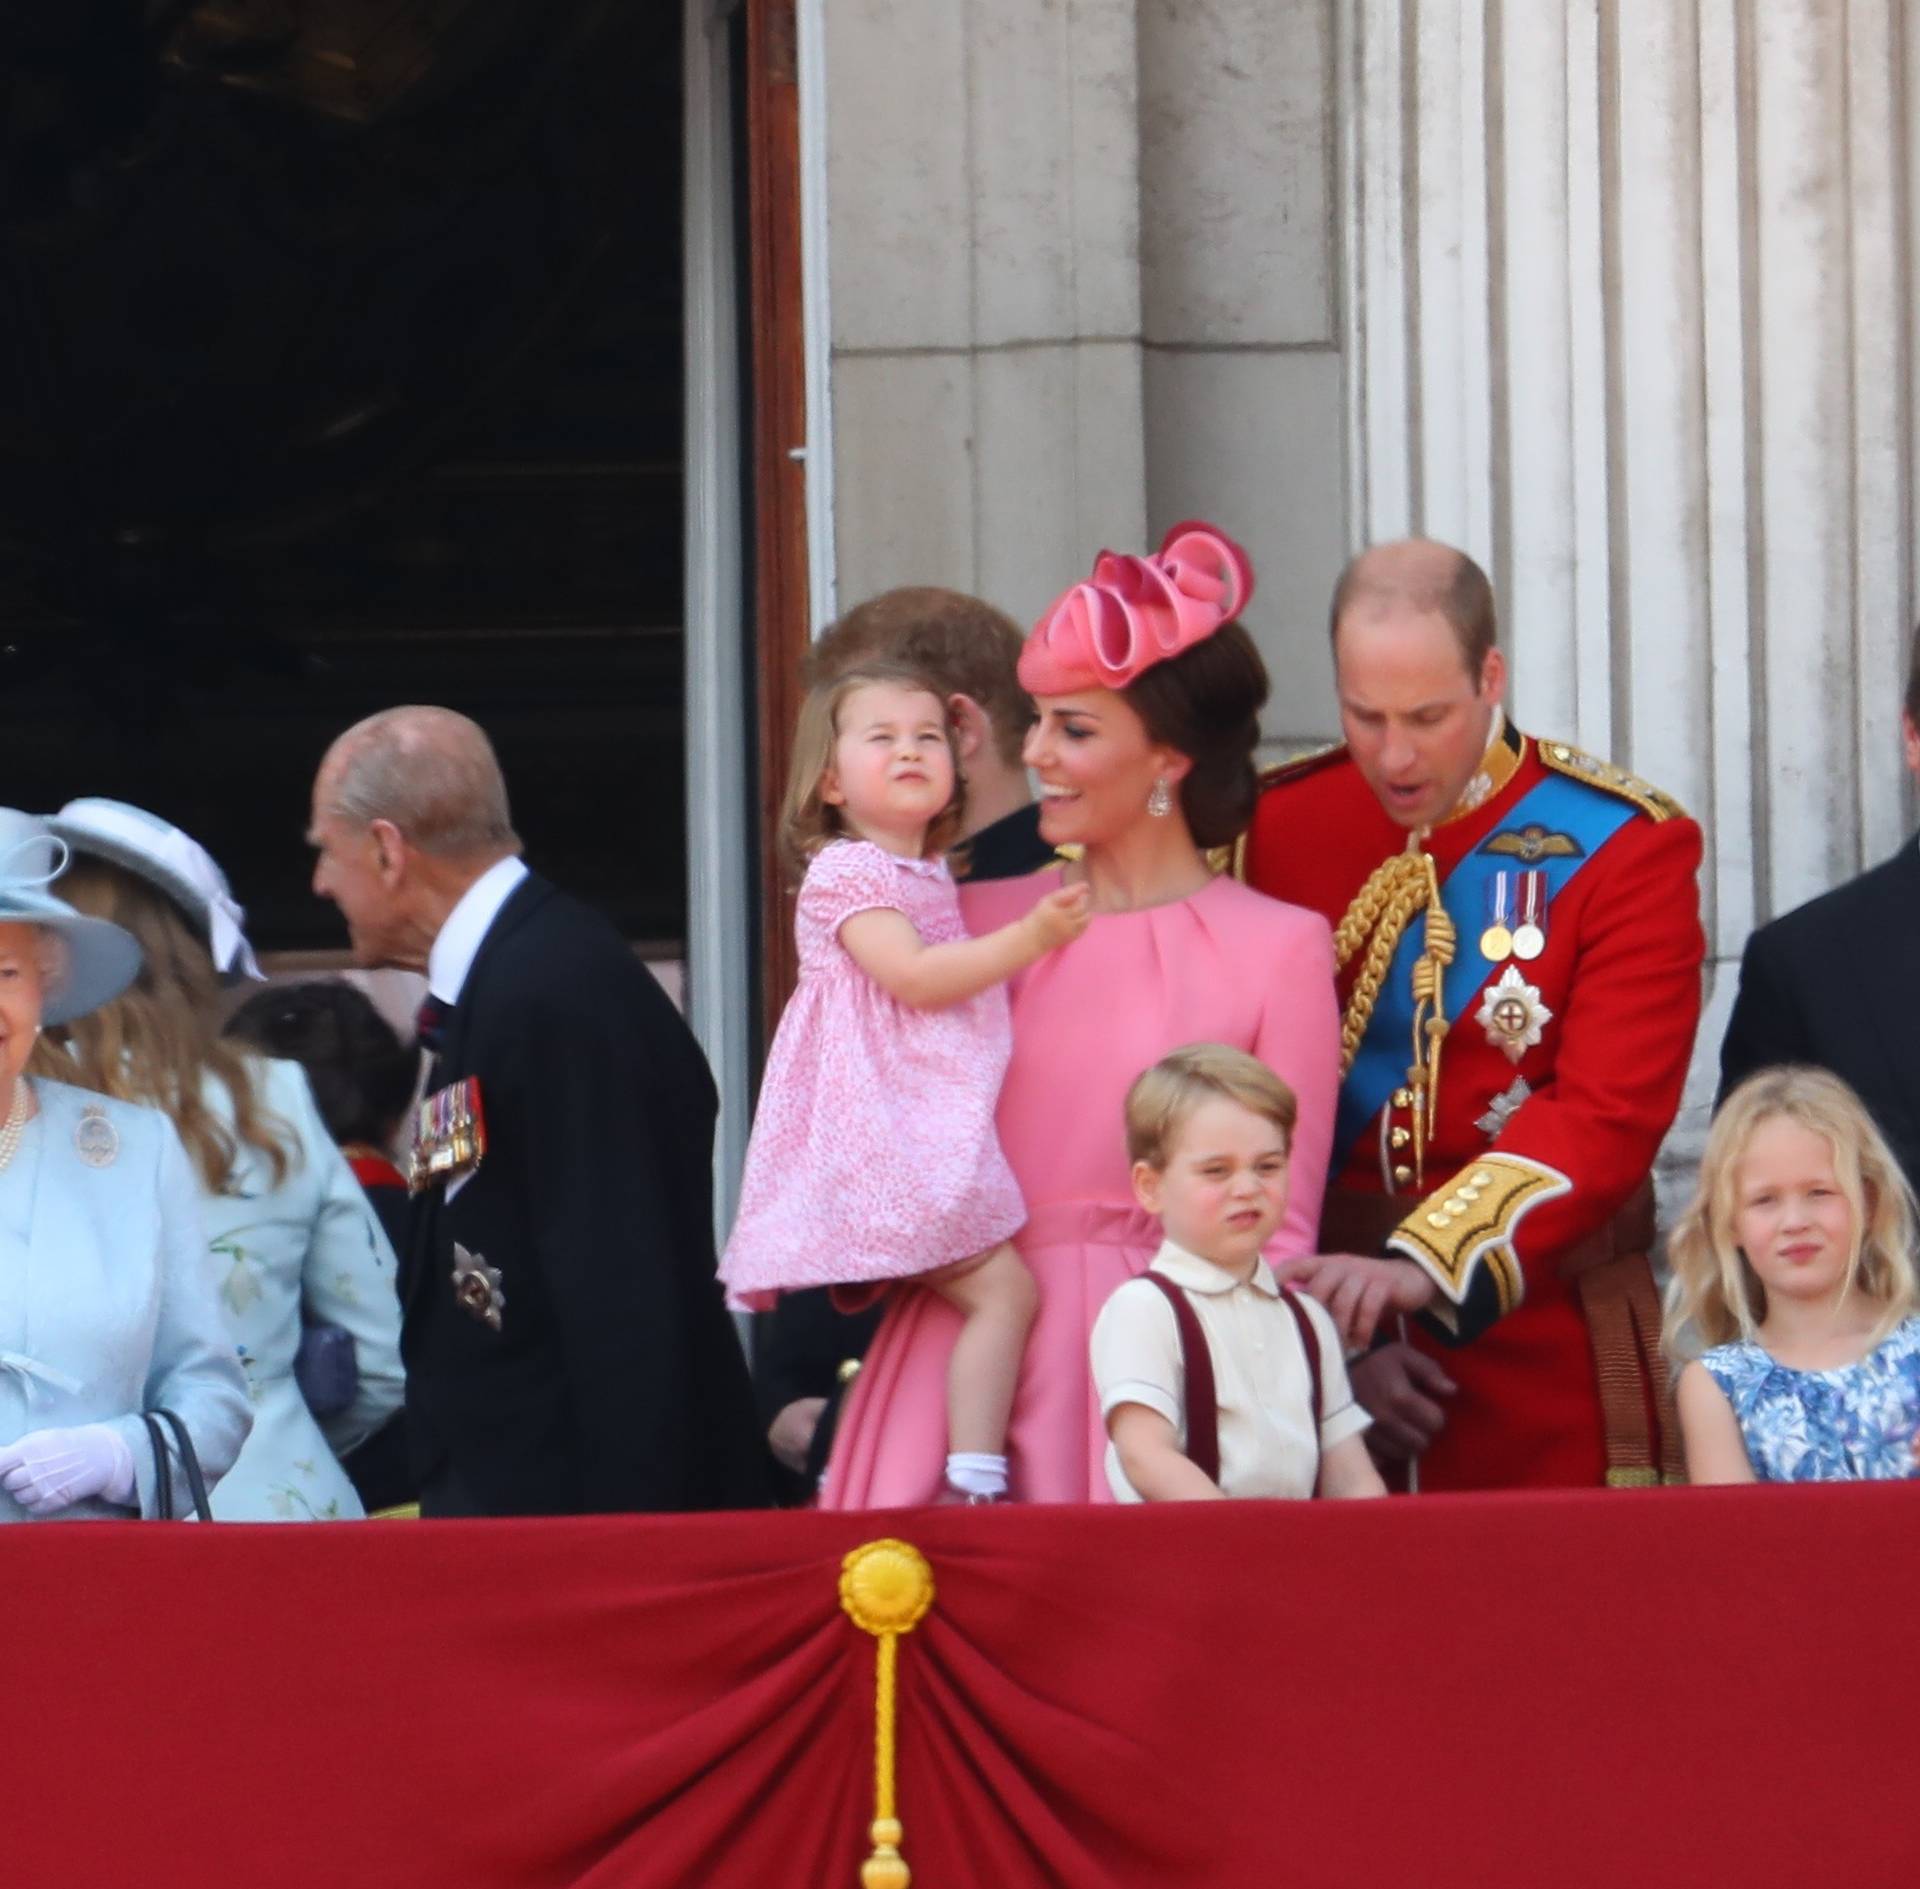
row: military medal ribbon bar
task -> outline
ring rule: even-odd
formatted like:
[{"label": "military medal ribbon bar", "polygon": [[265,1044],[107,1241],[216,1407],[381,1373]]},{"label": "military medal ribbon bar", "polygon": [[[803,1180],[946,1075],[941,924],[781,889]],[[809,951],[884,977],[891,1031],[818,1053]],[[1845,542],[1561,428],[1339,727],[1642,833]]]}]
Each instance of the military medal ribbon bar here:
[{"label": "military medal ribbon bar", "polygon": [[412,1193],[479,1168],[486,1152],[487,1140],[479,1079],[472,1076],[446,1086],[423,1099],[417,1108],[407,1167],[408,1191]]}]

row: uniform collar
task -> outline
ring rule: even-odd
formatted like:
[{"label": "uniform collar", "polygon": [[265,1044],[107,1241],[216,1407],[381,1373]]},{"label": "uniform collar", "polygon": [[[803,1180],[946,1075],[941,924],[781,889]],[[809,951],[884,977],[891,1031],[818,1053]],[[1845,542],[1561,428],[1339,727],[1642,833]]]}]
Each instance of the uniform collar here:
[{"label": "uniform collar", "polygon": [[1252,1278],[1244,1283],[1220,1267],[1192,1253],[1170,1240],[1164,1240],[1151,1263],[1151,1268],[1185,1289],[1215,1296],[1226,1294],[1245,1284],[1269,1297],[1278,1298],[1281,1290],[1265,1258],[1258,1258]]},{"label": "uniform collar", "polygon": [[1435,824],[1442,827],[1477,812],[1503,790],[1518,771],[1525,754],[1525,738],[1510,721],[1503,708],[1497,707],[1491,737],[1480,766],[1468,784],[1453,810]]}]

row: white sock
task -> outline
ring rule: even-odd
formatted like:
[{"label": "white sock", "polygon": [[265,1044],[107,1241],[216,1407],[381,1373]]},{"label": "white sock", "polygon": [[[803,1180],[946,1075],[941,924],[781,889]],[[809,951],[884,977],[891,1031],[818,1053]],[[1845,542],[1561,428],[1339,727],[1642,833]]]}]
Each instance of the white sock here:
[{"label": "white sock", "polygon": [[946,1479],[949,1485],[964,1494],[993,1497],[1005,1496],[1008,1488],[1007,1457],[999,1454],[952,1452],[946,1459]]}]

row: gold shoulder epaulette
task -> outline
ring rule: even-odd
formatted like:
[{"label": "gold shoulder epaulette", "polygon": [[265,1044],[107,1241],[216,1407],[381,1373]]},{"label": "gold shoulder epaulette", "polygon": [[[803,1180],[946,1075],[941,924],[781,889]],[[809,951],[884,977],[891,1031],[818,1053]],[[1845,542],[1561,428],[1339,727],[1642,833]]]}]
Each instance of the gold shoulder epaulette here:
[{"label": "gold shoulder epaulette", "polygon": [[1347,752],[1345,742],[1336,742],[1300,753],[1261,771],[1258,777],[1258,786],[1260,790],[1304,777],[1344,757]]},{"label": "gold shoulder epaulette", "polygon": [[1655,821],[1686,817],[1684,808],[1674,798],[1635,775],[1566,743],[1542,740],[1536,743],[1542,762],[1547,768],[1629,801]]}]

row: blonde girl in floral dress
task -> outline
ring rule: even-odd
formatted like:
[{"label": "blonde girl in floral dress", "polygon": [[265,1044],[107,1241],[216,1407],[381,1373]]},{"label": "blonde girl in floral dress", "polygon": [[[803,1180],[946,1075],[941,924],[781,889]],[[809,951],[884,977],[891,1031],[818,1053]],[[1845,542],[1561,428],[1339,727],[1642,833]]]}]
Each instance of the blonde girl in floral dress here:
[{"label": "blonde girl in floral dress", "polygon": [[1780,1066],[1748,1078],[1724,1101],[1707,1140],[1698,1189],[1670,1239],[1669,1349],[1685,1358],[1676,1390],[1688,1470],[1692,1482],[1900,1480],[1920,1476],[1920,1275],[1916,1275],[1914,1206],[1900,1168],[1857,1095],[1839,1078],[1810,1067]]}]

